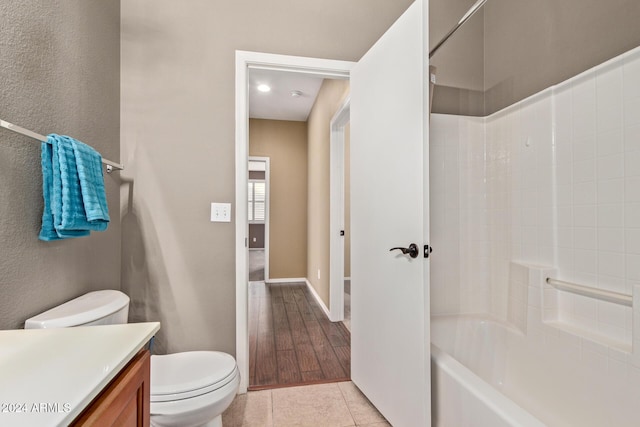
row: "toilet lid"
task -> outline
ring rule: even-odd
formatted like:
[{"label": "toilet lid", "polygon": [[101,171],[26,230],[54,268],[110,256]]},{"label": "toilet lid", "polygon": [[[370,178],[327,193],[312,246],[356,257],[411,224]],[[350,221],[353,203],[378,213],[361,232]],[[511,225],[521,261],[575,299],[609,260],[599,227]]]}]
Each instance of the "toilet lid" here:
[{"label": "toilet lid", "polygon": [[188,393],[205,388],[209,391],[214,390],[228,383],[236,371],[236,361],[231,355],[225,353],[212,351],[193,351],[163,355],[155,355],[151,357],[151,371],[150,378],[151,386],[150,395],[159,397],[163,395],[174,395],[182,393]]}]

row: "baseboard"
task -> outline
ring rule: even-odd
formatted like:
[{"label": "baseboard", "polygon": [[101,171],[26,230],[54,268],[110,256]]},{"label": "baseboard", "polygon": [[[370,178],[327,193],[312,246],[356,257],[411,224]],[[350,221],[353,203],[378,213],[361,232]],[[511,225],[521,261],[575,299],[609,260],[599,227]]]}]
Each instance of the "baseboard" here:
[{"label": "baseboard", "polygon": [[271,279],[265,280],[265,283],[292,283],[303,282],[305,283],[318,304],[322,309],[328,319],[332,319],[329,311],[324,302],[317,293],[307,278],[279,278],[277,279]]},{"label": "baseboard", "polygon": [[291,283],[304,282],[308,282],[306,278],[302,277],[299,278],[283,278],[267,279],[266,278],[265,283]]},{"label": "baseboard", "polygon": [[320,307],[321,307],[328,319],[331,319],[331,316],[329,310],[314,288],[311,284],[308,279],[305,279],[308,288],[316,300],[316,301]]}]

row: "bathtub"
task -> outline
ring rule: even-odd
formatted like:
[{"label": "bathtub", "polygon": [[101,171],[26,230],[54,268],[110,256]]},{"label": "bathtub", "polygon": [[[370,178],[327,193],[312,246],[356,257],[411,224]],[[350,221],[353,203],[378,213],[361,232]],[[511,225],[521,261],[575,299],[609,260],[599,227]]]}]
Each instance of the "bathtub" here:
[{"label": "bathtub", "polygon": [[503,323],[488,318],[472,316],[434,316],[431,321],[432,421],[433,427],[494,427],[519,426],[526,427],[557,426],[578,427],[640,426],[640,389],[637,377],[633,377],[630,367],[627,376],[611,374],[604,364],[604,372],[594,372],[581,356],[579,349],[564,348],[556,342],[547,347],[544,339],[534,339]]}]

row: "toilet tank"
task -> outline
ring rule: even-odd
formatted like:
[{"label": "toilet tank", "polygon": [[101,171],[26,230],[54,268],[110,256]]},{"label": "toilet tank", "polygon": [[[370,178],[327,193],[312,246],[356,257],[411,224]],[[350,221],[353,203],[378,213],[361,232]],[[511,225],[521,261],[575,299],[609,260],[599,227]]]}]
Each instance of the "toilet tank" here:
[{"label": "toilet tank", "polygon": [[88,293],[26,320],[24,329],[49,328],[60,328],[82,326],[116,324],[127,323],[128,319],[129,297],[120,291],[114,290],[102,290]]}]

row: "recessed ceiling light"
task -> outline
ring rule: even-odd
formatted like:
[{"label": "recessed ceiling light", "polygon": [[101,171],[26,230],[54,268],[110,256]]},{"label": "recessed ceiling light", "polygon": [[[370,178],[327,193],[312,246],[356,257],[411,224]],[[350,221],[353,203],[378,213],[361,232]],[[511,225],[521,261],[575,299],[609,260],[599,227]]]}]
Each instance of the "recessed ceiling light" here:
[{"label": "recessed ceiling light", "polygon": [[265,84],[261,84],[256,88],[261,92],[270,92],[271,90],[270,86],[269,86]]},{"label": "recessed ceiling light", "polygon": [[299,97],[303,95],[303,92],[299,90],[292,90],[290,93],[291,97]]}]

